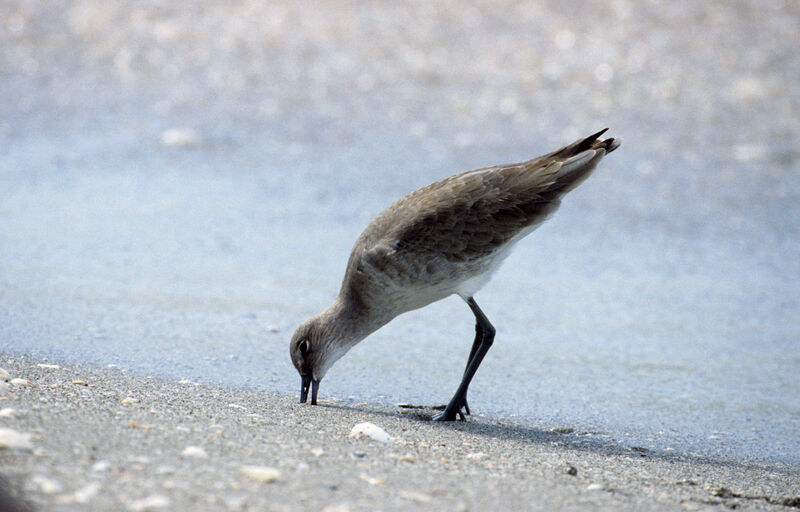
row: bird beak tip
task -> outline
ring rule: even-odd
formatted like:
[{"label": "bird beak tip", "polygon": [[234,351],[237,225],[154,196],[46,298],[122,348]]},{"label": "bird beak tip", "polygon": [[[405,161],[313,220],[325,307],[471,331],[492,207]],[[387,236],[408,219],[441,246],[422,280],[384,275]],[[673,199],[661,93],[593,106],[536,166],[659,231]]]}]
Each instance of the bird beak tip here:
[{"label": "bird beak tip", "polygon": [[309,386],[311,382],[311,375],[301,375],[301,384],[300,399],[300,403],[305,403],[307,400],[309,390]]},{"label": "bird beak tip", "polygon": [[320,380],[313,379],[311,374],[307,374],[305,375],[301,375],[301,380],[300,403],[304,403],[307,401],[310,387],[311,393],[311,405],[317,405],[317,399],[319,384]]}]

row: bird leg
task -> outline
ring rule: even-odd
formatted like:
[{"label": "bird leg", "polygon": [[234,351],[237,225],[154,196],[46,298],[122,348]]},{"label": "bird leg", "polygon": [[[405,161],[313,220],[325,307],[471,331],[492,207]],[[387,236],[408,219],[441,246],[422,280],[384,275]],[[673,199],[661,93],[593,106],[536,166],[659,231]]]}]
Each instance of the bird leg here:
[{"label": "bird leg", "polygon": [[[465,375],[474,356],[478,348],[483,337],[483,329],[480,322],[476,321],[475,328],[476,333],[464,372]],[[465,392],[462,405],[463,413],[459,409],[459,414],[463,420],[464,418],[464,414],[469,415],[471,414],[468,404],[466,394]]]},{"label": "bird leg", "polygon": [[466,301],[476,318],[476,337],[471,352],[470,358],[459,387],[444,411],[433,418],[434,421],[454,421],[458,415],[463,421],[465,417],[461,410],[463,406],[468,414],[469,412],[466,401],[468,387],[478,368],[493,342],[496,330],[471,296]]}]

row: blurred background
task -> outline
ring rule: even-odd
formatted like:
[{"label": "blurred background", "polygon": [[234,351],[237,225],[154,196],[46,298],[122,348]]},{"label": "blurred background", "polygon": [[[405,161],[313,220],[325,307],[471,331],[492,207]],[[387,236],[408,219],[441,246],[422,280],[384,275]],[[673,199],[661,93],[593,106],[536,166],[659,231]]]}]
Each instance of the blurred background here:
[{"label": "blurred background", "polygon": [[[569,427],[597,440],[677,453],[797,465],[800,461],[800,207],[800,8],[796,2],[721,1],[347,2],[4,1],[0,5],[0,348],[4,353],[101,366],[112,364],[145,375],[296,394],[299,380],[288,358],[288,342],[297,323],[326,307],[336,294],[351,245],[369,220],[398,197],[433,180],[467,169],[531,158],[608,126],[624,142],[542,228],[522,242],[477,300],[498,329],[497,339],[469,392],[473,412],[535,428]],[[351,402],[444,404],[457,386],[473,336],[472,315],[459,299],[452,298],[399,318],[363,342],[335,366],[321,386],[321,398]]]}]

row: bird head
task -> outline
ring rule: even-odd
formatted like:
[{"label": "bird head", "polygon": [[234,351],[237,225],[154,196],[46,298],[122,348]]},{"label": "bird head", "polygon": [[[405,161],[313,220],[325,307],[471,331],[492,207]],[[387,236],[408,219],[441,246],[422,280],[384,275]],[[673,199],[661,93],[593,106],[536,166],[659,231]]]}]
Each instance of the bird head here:
[{"label": "bird head", "polygon": [[305,403],[308,397],[309,387],[311,391],[311,404],[316,405],[319,384],[329,368],[342,356],[347,352],[354,342],[351,338],[342,336],[337,330],[330,327],[331,321],[330,315],[325,312],[300,325],[295,332],[290,343],[290,355],[294,365],[301,377],[301,389],[300,402]]},{"label": "bird head", "polygon": [[290,355],[293,363],[301,377],[301,389],[300,402],[305,404],[310,388],[311,394],[311,404],[315,406],[319,384],[329,368],[351,348],[383,324],[375,321],[364,322],[365,315],[361,314],[359,309],[340,295],[329,308],[300,325],[295,332],[290,343]]},{"label": "bird head", "polygon": [[295,332],[290,343],[290,355],[294,365],[301,377],[301,390],[300,403],[306,403],[310,386],[312,391],[311,404],[316,405],[319,382],[323,376],[320,370],[324,368],[325,356],[325,343],[317,334],[313,318],[300,326]]}]

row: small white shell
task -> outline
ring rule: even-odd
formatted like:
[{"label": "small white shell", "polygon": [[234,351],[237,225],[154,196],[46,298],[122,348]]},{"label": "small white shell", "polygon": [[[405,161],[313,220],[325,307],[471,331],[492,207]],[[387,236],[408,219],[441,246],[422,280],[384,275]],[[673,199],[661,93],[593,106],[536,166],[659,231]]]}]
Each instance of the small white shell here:
[{"label": "small white shell", "polygon": [[365,437],[381,443],[392,443],[393,439],[387,432],[380,427],[370,422],[366,422],[355,425],[352,429],[349,435],[350,438],[357,438]]},{"label": "small white shell", "polygon": [[207,458],[208,456],[207,452],[203,448],[199,446],[187,446],[181,454],[184,457],[203,458]]},{"label": "small white shell", "polygon": [[240,471],[243,475],[254,481],[262,483],[270,483],[276,481],[280,476],[280,471],[272,467],[260,466],[243,466]]},{"label": "small white shell", "polygon": [[100,483],[93,482],[74,492],[73,496],[75,501],[78,503],[85,504],[95,498],[98,493],[101,489]]},{"label": "small white shell", "polygon": [[32,450],[33,446],[31,440],[31,434],[23,433],[7,428],[0,428],[0,448],[16,449],[23,450]]},{"label": "small white shell", "polygon": [[150,511],[156,509],[169,507],[171,505],[171,501],[167,496],[156,494],[131,502],[128,507],[133,512],[139,512]]},{"label": "small white shell", "polygon": [[53,494],[63,492],[63,485],[56,480],[42,475],[34,475],[29,479],[29,484],[36,488],[40,492],[44,494]]}]

